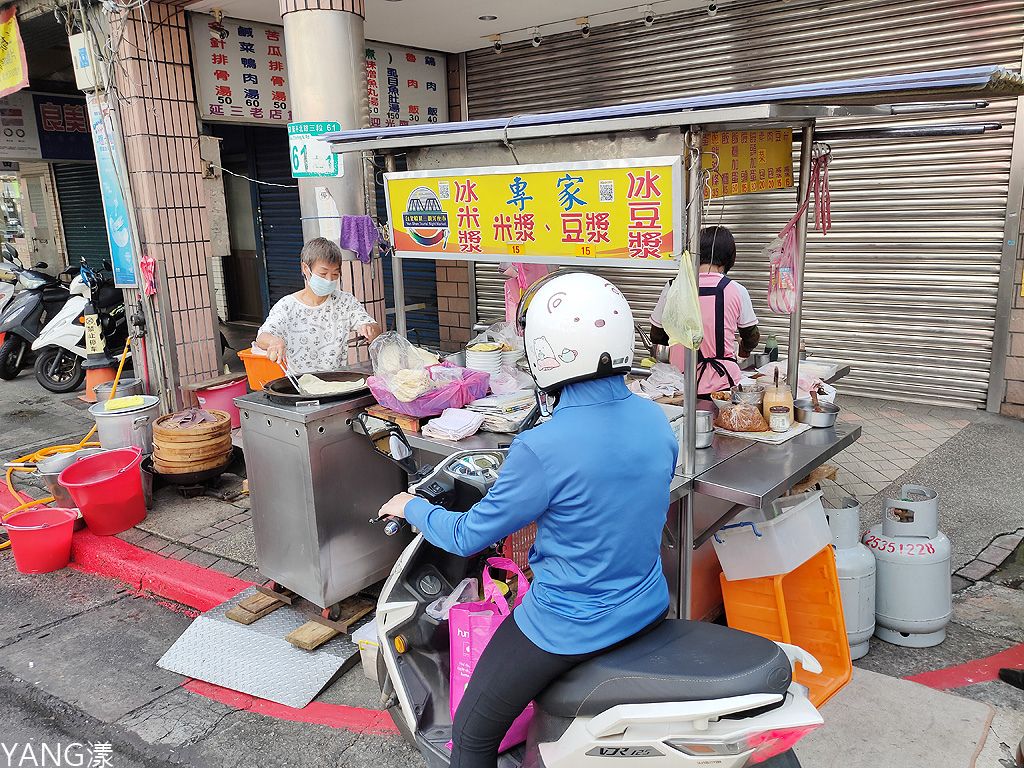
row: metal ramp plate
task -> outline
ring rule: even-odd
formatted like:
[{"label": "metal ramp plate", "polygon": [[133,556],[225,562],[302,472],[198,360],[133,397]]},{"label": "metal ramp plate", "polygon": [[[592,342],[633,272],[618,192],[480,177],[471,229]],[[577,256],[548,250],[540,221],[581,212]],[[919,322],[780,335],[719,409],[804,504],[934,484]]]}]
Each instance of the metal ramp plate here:
[{"label": "metal ramp plate", "polygon": [[284,637],[308,621],[308,617],[294,607],[285,605],[247,626],[227,618],[225,614],[231,608],[256,593],[256,587],[251,587],[197,618],[157,663],[159,667],[190,677],[296,708],[305,707],[340,672],[345,672],[359,661],[359,649],[343,634],[339,634],[313,651],[305,651],[287,642]]}]

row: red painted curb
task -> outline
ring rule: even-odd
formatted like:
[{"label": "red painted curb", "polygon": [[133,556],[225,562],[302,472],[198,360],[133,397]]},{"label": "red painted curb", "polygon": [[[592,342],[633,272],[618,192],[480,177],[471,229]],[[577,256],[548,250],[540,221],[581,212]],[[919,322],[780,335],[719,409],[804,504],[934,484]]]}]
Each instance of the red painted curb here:
[{"label": "red painted curb", "polygon": [[182,685],[188,690],[234,708],[258,713],[267,716],[298,722],[324,725],[364,734],[379,735],[393,735],[399,732],[387,712],[316,702],[312,702],[301,710],[197,680],[191,680]]},{"label": "red painted curb", "polygon": [[73,536],[72,555],[73,567],[81,571],[123,581],[136,589],[183,604],[201,611],[207,611],[241,592],[253,584],[196,565],[163,557],[134,546],[114,536],[97,536],[84,528]]},{"label": "red painted curb", "polygon": [[998,679],[998,669],[1003,668],[1024,668],[1024,643],[989,657],[975,660],[951,667],[927,672],[904,678],[908,680],[941,690],[945,690]]}]

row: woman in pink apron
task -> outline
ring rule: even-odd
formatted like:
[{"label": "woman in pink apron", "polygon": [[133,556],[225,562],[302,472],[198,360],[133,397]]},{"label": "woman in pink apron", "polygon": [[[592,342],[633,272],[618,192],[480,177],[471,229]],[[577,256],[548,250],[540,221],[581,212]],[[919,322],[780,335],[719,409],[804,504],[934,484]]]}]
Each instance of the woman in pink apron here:
[{"label": "woman in pink apron", "polygon": [[[736,335],[740,336],[739,357],[746,358],[757,346],[760,337],[756,316],[747,290],[738,282],[725,276],[735,263],[736,249],[734,237],[726,227],[715,226],[702,229],[698,283],[704,338],[697,352],[697,372],[698,394],[707,399],[711,393],[728,389],[740,380],[741,374],[737,360]],[[669,344],[668,336],[662,326],[662,316],[668,290],[667,283],[651,316],[651,341],[656,344]],[[673,344],[670,351],[670,362],[682,371],[685,347]]]}]

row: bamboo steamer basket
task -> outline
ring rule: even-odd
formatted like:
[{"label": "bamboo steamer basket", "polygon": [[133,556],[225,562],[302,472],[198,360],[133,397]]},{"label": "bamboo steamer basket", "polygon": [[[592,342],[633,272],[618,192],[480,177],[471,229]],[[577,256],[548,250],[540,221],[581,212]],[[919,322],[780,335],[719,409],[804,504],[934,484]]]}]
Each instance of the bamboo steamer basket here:
[{"label": "bamboo steamer basket", "polygon": [[179,429],[163,426],[174,414],[162,417],[154,423],[154,443],[153,464],[156,471],[161,474],[182,474],[202,472],[226,466],[232,458],[231,424],[230,415],[222,411],[210,410],[217,420]]}]

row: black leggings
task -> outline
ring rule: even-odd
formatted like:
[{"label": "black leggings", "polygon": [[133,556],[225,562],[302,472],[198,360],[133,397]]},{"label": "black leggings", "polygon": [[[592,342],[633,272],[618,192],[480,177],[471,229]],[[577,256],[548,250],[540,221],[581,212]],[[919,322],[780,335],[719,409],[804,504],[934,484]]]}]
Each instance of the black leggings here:
[{"label": "black leggings", "polygon": [[636,634],[608,648],[577,655],[558,655],[542,650],[523,634],[512,617],[502,622],[481,656],[454,717],[451,768],[496,768],[499,745],[514,720],[537,695],[553,681],[580,663],[628,642],[654,629],[666,617],[663,615]]}]

